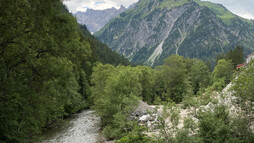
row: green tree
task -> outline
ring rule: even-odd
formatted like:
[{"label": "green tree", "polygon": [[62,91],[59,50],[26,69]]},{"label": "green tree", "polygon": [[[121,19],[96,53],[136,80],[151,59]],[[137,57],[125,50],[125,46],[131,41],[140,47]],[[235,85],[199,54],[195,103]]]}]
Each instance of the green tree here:
[{"label": "green tree", "polygon": [[164,92],[162,93],[162,97],[161,97],[163,101],[168,101],[172,100],[177,103],[181,102],[183,98],[184,95],[189,94],[190,85],[188,81],[187,70],[186,65],[184,59],[184,57],[175,55],[172,55],[164,60],[164,64],[160,67],[157,67],[157,70],[161,73],[158,75],[162,77],[159,78],[162,80],[164,88]]},{"label": "green tree", "polygon": [[247,67],[242,69],[242,71],[238,74],[237,78],[233,81],[233,90],[235,91],[235,95],[239,96],[246,100],[248,100],[252,102],[254,102],[254,84],[254,64],[252,61]]},{"label": "green tree", "polygon": [[245,62],[244,54],[243,49],[241,46],[237,46],[235,49],[231,49],[231,50],[224,54],[219,54],[216,59],[216,60],[218,64],[218,61],[222,59],[231,60],[234,67],[235,69],[239,63],[240,64],[241,64]]},{"label": "green tree", "polygon": [[93,49],[93,53],[92,54],[96,56],[101,63],[106,64],[111,64],[115,66],[120,65],[118,64],[126,65],[126,66],[131,64],[124,56],[120,55],[115,51],[113,51],[105,44],[101,42],[95,37],[91,34],[90,34],[85,25],[81,25],[80,27],[82,32],[84,35],[85,40],[90,44],[91,49]]},{"label": "green tree", "polygon": [[136,68],[139,73],[139,83],[141,84],[142,88],[142,97],[143,101],[148,102],[146,103],[152,104],[154,102],[155,98],[155,77],[154,75],[155,73],[153,69],[149,67],[143,66],[137,66]]},{"label": "green tree", "polygon": [[234,66],[235,69],[238,64],[241,64],[245,62],[244,57],[243,48],[241,46],[237,46],[235,49],[231,50],[225,55],[225,59],[227,60],[231,60]]},{"label": "green tree", "polygon": [[227,61],[224,59],[220,60],[219,59],[218,63],[214,69],[213,73],[212,74],[213,82],[213,86],[218,90],[222,90],[222,87],[223,89],[225,85],[229,84],[233,73],[233,65],[231,61]]},{"label": "green tree", "polygon": [[43,128],[52,123],[57,119],[71,114],[85,107],[85,101],[88,96],[89,89],[88,85],[93,63],[91,55],[92,51],[79,30],[79,26],[73,16],[69,14],[63,4],[58,0],[13,0],[11,1],[6,0],[1,1],[0,24],[0,31],[1,35],[0,40],[0,129],[0,142],[34,142],[41,133]]},{"label": "green tree", "polygon": [[214,108],[214,112],[210,111],[207,112],[203,112],[198,115],[198,119],[200,120],[199,125],[199,129],[198,133],[199,135],[203,140],[203,142],[212,143],[216,142],[220,143],[225,142],[232,143],[230,142],[240,143],[247,142],[245,143],[250,143],[254,141],[254,135],[251,131],[249,127],[248,122],[246,119],[239,116],[233,118],[229,116],[229,112],[226,106],[219,106]]},{"label": "green tree", "polygon": [[193,65],[188,73],[189,76],[191,81],[194,94],[198,94],[196,93],[201,89],[203,89],[209,86],[211,77],[211,74],[208,67],[205,63],[205,62],[198,60],[195,59],[193,63]]},{"label": "green tree", "polygon": [[247,114],[252,114],[253,110],[254,100],[254,79],[254,63],[252,62],[250,63],[249,63],[247,67],[241,69],[237,75],[236,79],[233,80],[232,88],[234,95],[240,97],[241,105],[241,106]]},{"label": "green tree", "polygon": [[[132,130],[132,126],[133,126],[132,122],[128,120],[130,113],[138,103],[137,97],[142,95],[142,89],[137,72],[134,68],[128,67],[118,66],[115,72],[107,78],[101,83],[105,83],[105,87],[97,97],[96,101],[94,104],[94,108],[100,116],[102,120],[102,124],[104,128],[104,134],[109,138],[118,138],[123,136],[128,130]],[[99,77],[96,74],[102,75],[105,71],[101,70],[102,73],[98,72],[95,72],[92,77]],[[96,89],[99,84],[94,84],[94,89]],[[93,78],[92,81],[96,81]]]},{"label": "green tree", "polygon": [[100,99],[105,93],[106,82],[108,79],[110,77],[116,73],[116,68],[111,65],[103,65],[99,63],[93,69],[93,73],[91,77],[91,81],[92,87],[91,85],[92,96],[90,98],[90,103],[98,104],[97,103],[97,99]]}]

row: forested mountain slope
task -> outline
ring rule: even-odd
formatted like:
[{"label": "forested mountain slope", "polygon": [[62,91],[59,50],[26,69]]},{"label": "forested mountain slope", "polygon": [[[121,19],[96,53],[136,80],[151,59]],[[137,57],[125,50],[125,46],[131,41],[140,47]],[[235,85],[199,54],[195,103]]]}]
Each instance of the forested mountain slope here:
[{"label": "forested mountain slope", "polygon": [[221,5],[215,4],[208,2],[202,2],[198,0],[140,0],[135,7],[120,14],[120,16],[113,19],[103,28],[95,34],[100,40],[108,45],[114,50],[122,54],[133,62],[153,66],[160,65],[166,57],[172,54],[178,54],[186,57],[203,59],[215,63],[216,56],[220,53],[224,53],[235,47],[237,45],[242,45],[247,53],[253,49],[252,43],[254,42],[254,26],[253,21],[247,20],[233,14]]},{"label": "forested mountain slope", "polygon": [[130,65],[130,63],[125,57],[120,55],[116,52],[111,50],[107,45],[101,42],[88,31],[85,25],[81,26],[80,25],[81,30],[85,37],[85,39],[88,43],[89,41],[90,47],[95,51],[92,53],[96,54],[93,56],[97,57],[100,62],[104,64],[108,64],[115,65],[115,66],[120,64],[125,65]]}]

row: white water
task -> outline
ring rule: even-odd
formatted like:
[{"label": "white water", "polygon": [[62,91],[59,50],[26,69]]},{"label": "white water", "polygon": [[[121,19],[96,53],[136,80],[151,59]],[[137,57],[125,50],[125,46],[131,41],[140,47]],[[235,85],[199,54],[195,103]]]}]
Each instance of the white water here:
[{"label": "white water", "polygon": [[42,142],[43,143],[95,143],[97,142],[99,137],[100,123],[100,118],[95,115],[94,111],[90,110],[86,110],[76,115],[61,129],[55,132],[54,130],[51,134],[49,131],[50,137]]}]

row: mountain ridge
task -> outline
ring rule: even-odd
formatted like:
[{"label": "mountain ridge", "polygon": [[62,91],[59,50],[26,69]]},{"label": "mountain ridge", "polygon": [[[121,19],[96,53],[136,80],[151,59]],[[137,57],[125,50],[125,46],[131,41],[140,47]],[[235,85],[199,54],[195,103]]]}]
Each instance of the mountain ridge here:
[{"label": "mountain ridge", "polygon": [[103,10],[99,10],[89,9],[89,8],[84,12],[79,11],[74,14],[79,24],[83,25],[85,24],[90,32],[92,32],[92,33],[97,31],[101,28],[111,19],[115,17],[126,10],[128,9],[121,5],[122,6],[118,9],[114,8],[114,7]]},{"label": "mountain ridge", "polygon": [[[192,58],[197,58],[210,61],[215,62],[215,57],[220,53],[224,53],[238,45],[245,47],[245,52],[253,50],[251,43],[254,42],[253,37],[254,37],[253,22],[242,18],[235,15],[222,6],[215,4],[210,4],[196,0],[182,0],[178,1],[170,0],[148,0],[150,1],[140,0],[135,7],[120,14],[118,17],[114,18],[105,26],[95,34],[101,41],[109,45],[114,50],[122,54],[135,63],[153,66],[160,65],[166,57],[172,54],[177,54]],[[174,2],[170,5],[165,4],[170,2]],[[223,15],[224,11],[228,12]],[[219,9],[217,13],[214,12]]]}]

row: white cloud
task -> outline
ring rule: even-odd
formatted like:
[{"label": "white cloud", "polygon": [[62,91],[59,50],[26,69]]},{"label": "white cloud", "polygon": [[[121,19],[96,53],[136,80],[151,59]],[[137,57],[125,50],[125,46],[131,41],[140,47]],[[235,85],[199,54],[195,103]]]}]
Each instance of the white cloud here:
[{"label": "white cloud", "polygon": [[[68,0],[64,2],[71,12],[74,13],[78,11],[86,11],[87,8],[95,9],[100,10],[114,7],[116,8],[120,8],[121,5],[127,7],[133,3],[139,1],[137,0]],[[223,4],[225,7],[234,13],[242,17],[249,19],[254,19],[254,0],[201,0],[204,1],[211,1],[211,2]]]},{"label": "white cloud", "polygon": [[137,0],[68,0],[70,1],[65,1],[64,3],[72,13],[74,13],[78,11],[86,11],[87,7],[88,8],[100,10],[114,7],[116,8],[120,8],[121,4],[122,5],[126,7],[127,7],[133,3],[139,1]]},{"label": "white cloud", "polygon": [[201,0],[204,1],[210,1],[216,3],[222,4],[223,5],[229,10],[235,14],[236,14],[247,19],[254,19],[254,0]]}]

